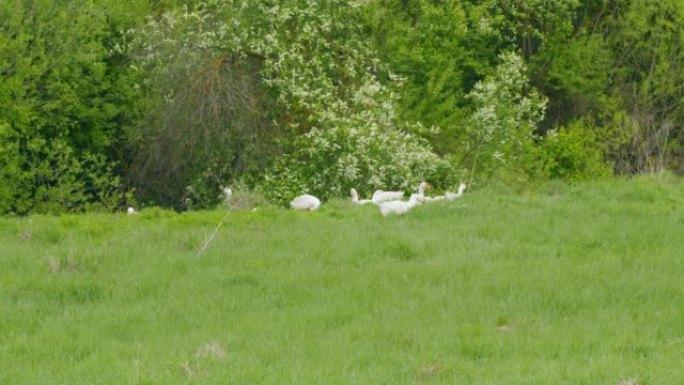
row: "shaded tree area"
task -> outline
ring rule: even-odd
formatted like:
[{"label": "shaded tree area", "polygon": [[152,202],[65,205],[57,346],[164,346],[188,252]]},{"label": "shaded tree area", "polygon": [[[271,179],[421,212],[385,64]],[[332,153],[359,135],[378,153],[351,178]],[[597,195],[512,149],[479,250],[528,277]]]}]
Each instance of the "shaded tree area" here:
[{"label": "shaded tree area", "polygon": [[218,186],[224,185],[242,175],[257,173],[264,168],[275,147],[274,139],[278,136],[273,133],[268,118],[269,106],[265,88],[260,84],[259,73],[261,58],[232,56],[213,60],[189,76],[179,76],[173,80],[178,86],[171,101],[165,104],[153,118],[148,129],[142,130],[143,136],[139,139],[140,150],[132,161],[129,182],[141,196],[147,197],[158,204],[179,208],[204,202],[214,202],[217,197]]},{"label": "shaded tree area", "polygon": [[684,170],[684,136],[682,129],[684,5],[681,1],[613,0],[511,0],[239,1],[150,0],[123,5],[111,0],[80,0],[68,2],[0,0],[0,212],[13,213],[115,210],[134,202],[175,208],[210,207],[219,201],[220,186],[238,182],[265,194],[273,202],[283,202],[306,190],[327,197],[344,195],[351,186],[364,193],[380,187],[408,189],[418,181],[429,177],[439,190],[451,188],[461,181],[483,184],[493,180],[529,183],[554,177],[574,181],[612,174],[632,174]]}]

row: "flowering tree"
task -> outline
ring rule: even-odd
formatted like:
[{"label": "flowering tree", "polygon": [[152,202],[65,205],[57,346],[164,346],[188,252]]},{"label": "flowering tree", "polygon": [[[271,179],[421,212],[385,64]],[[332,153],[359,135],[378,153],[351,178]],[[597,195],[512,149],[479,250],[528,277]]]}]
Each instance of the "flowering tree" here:
[{"label": "flowering tree", "polygon": [[[378,81],[377,74],[382,70],[374,53],[365,42],[362,35],[359,9],[361,2],[337,0],[319,1],[260,1],[230,2],[207,0],[196,7],[166,14],[149,22],[144,29],[133,31],[139,42],[139,65],[144,66],[170,87],[162,88],[164,103],[174,111],[185,110],[183,103],[198,97],[187,97],[187,90],[199,89],[208,84],[225,84],[220,81],[206,81],[207,63],[234,69],[247,63],[252,80],[217,97],[200,97],[198,106],[215,105],[206,111],[222,110],[226,100],[243,100],[242,105],[209,124],[201,115],[190,119],[163,119],[148,146],[154,147],[167,142],[168,134],[178,132],[196,139],[170,142],[216,145],[216,150],[204,147],[174,148],[168,155],[185,154],[186,159],[173,159],[186,167],[168,180],[181,180],[198,192],[197,185],[209,186],[209,192],[222,180],[238,176],[235,169],[213,167],[207,162],[193,162],[199,154],[216,151],[212,162],[222,158],[227,165],[247,148],[260,147],[269,138],[283,138],[287,155],[281,158],[268,173],[267,191],[273,191],[272,198],[282,201],[304,191],[318,192],[324,197],[342,193],[347,186],[406,187],[421,175],[437,167],[439,161],[427,144],[403,132],[407,127],[399,122],[394,111],[395,95]],[[254,114],[261,135],[249,135],[237,130],[245,124],[231,124],[247,114]],[[244,136],[248,138],[228,154],[225,140],[214,139],[226,137]],[[178,201],[189,186],[176,185],[170,199]],[[224,76],[217,69],[209,78],[214,79]],[[165,166],[170,163],[164,158],[154,161]],[[169,77],[181,79],[177,82],[168,82]],[[164,151],[147,151],[153,155]],[[195,113],[199,108],[188,108]],[[180,89],[177,84],[188,85]]]}]

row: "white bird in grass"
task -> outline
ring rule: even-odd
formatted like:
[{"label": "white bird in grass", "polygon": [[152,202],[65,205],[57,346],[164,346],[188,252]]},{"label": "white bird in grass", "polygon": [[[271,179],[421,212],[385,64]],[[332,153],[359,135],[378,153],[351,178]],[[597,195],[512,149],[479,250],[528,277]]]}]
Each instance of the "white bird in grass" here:
[{"label": "white bird in grass", "polygon": [[290,207],[295,210],[310,210],[312,211],[318,209],[321,203],[319,199],[311,195],[305,194],[297,197],[293,199],[290,203]]},{"label": "white bird in grass", "polygon": [[[390,191],[376,190],[371,199],[373,203],[378,204],[384,202],[402,200],[404,196],[404,191]],[[432,186],[428,182],[422,181],[418,188],[419,193],[422,197],[424,189],[428,189]]]},{"label": "white bird in grass", "polygon": [[232,196],[233,193],[231,188],[230,187],[226,187],[222,190],[224,197],[225,200],[229,200]]},{"label": "white bird in grass", "polygon": [[231,188],[229,187],[224,187],[222,190],[223,199],[224,205],[228,206],[231,200],[232,196],[233,193]]},{"label": "white bird in grass", "polygon": [[392,214],[404,214],[417,205],[424,202],[424,191],[432,187],[428,182],[422,181],[418,187],[418,193],[411,194],[409,201],[394,200],[394,201],[383,202],[379,204],[380,210],[382,215],[385,216]]},{"label": "white bird in grass", "polygon": [[466,188],[466,184],[462,182],[459,186],[457,193],[445,192],[445,196],[447,200],[451,201],[462,196]]},{"label": "white bird in grass", "polygon": [[421,199],[421,203],[424,198],[424,191],[431,188],[432,187],[430,183],[424,181],[422,182],[421,182],[417,190],[418,190],[418,194]]},{"label": "white bird in grass", "polygon": [[440,196],[429,197],[425,197],[424,200],[425,203],[433,203],[446,200],[446,197],[443,195],[438,195]]},{"label": "white bird in grass", "polygon": [[423,200],[420,194],[411,194],[409,201],[394,200],[394,201],[383,202],[379,204],[381,215],[386,216],[392,214],[397,214],[399,215],[404,214],[421,202]]},{"label": "white bird in grass", "polygon": [[363,205],[371,203],[374,203],[372,199],[363,199],[359,200],[357,191],[353,188],[351,190],[351,198],[352,202],[356,205]]},{"label": "white bird in grass", "polygon": [[404,196],[404,191],[390,191],[376,190],[373,195],[371,199],[373,203],[378,204],[383,202],[401,200]]},{"label": "white bird in grass", "polygon": [[432,203],[447,200],[451,201],[462,196],[466,188],[466,184],[462,183],[459,186],[458,192],[457,193],[445,192],[445,195],[436,196],[432,197],[425,197],[425,202],[428,203]]},{"label": "white bird in grass", "polygon": [[130,215],[134,215],[139,213],[132,207],[128,207],[127,210],[127,214]]}]

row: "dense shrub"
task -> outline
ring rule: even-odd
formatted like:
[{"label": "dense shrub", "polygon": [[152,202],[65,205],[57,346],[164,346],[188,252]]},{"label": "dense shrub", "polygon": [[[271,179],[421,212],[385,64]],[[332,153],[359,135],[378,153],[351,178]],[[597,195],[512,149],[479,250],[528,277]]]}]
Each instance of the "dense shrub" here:
[{"label": "dense shrub", "polygon": [[0,212],[53,212],[83,210],[93,204],[111,208],[114,193],[110,184],[120,184],[115,176],[122,170],[114,168],[126,163],[126,149],[124,132],[139,116],[137,105],[142,96],[138,86],[139,76],[128,65],[125,53],[116,48],[125,38],[120,32],[115,17],[99,3],[87,1],[57,2],[46,0],[0,2],[0,167]]},{"label": "dense shrub", "polygon": [[102,155],[92,154],[87,152],[79,155],[63,140],[54,140],[47,142],[41,139],[33,139],[21,152],[17,151],[12,154],[0,153],[0,185],[0,210],[6,213],[25,214],[32,212],[45,213],[58,213],[91,210],[102,210],[111,211],[132,201],[131,197],[123,191],[121,180],[114,172],[112,163],[107,161]]},{"label": "dense shrub", "polygon": [[611,171],[609,164],[605,161],[604,154],[592,131],[588,129],[579,121],[572,125],[548,132],[543,140],[542,149],[544,168],[550,177],[563,179],[574,182],[608,175]]}]

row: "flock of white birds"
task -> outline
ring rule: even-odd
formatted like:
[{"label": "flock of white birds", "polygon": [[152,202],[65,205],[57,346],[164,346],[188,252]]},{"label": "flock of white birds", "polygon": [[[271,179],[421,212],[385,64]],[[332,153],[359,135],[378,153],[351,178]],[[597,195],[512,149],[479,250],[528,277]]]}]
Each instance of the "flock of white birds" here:
[{"label": "flock of white birds", "polygon": [[[426,182],[421,182],[417,189],[417,193],[411,194],[408,201],[404,201],[404,191],[387,191],[379,190],[375,191],[371,199],[360,199],[357,191],[353,187],[351,190],[351,200],[356,205],[374,204],[378,206],[381,213],[384,216],[395,214],[401,215],[406,213],[414,207],[423,203],[432,203],[442,201],[450,201],[458,198],[462,196],[466,188],[466,184],[461,183],[456,193],[451,192],[447,192],[443,195],[430,197],[424,195],[425,190],[430,189],[431,185]],[[290,203],[290,207],[295,210],[315,210],[319,208],[321,203],[319,199],[314,196],[308,194],[304,194],[293,199]]]},{"label": "flock of white birds", "polygon": [[[431,185],[427,182],[421,182],[417,189],[417,193],[411,194],[408,201],[404,201],[404,191],[387,191],[379,190],[375,191],[371,199],[360,199],[357,192],[353,187],[351,190],[351,201],[356,205],[374,204],[379,207],[380,212],[384,216],[395,214],[404,214],[417,205],[424,203],[432,203],[442,201],[450,201],[462,196],[466,188],[466,184],[461,183],[456,193],[447,192],[443,195],[430,197],[424,195],[425,190],[430,189]],[[290,203],[290,207],[295,210],[307,210],[311,211],[316,210],[320,207],[321,201],[317,197],[307,194],[303,194],[293,199]],[[229,187],[225,187],[222,191],[226,204],[228,203],[232,196],[232,191]],[[127,212],[130,215],[139,213],[132,207],[128,207]]]}]

